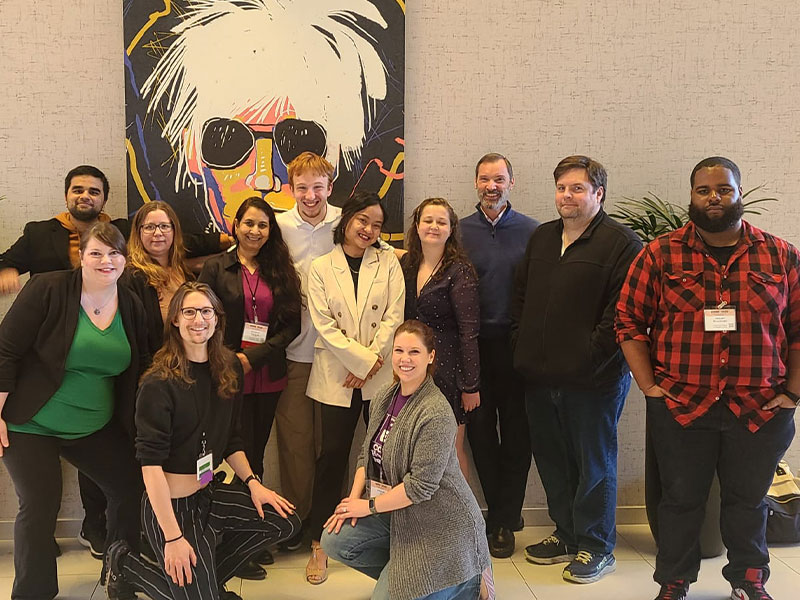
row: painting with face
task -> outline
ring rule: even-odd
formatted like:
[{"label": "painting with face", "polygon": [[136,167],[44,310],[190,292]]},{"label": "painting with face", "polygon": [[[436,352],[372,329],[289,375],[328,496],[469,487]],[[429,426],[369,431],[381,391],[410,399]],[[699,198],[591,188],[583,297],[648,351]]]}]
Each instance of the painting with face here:
[{"label": "painting with face", "polygon": [[131,213],[150,200],[169,201],[188,230],[231,232],[233,219],[242,201],[257,193],[279,212],[293,207],[286,167],[299,154],[308,150],[325,157],[337,168],[331,202],[340,206],[355,188],[378,192],[388,210],[387,230],[402,239],[404,119],[404,3],[397,0],[172,0],[125,0],[124,9],[126,88],[126,143],[128,163],[128,208]]}]

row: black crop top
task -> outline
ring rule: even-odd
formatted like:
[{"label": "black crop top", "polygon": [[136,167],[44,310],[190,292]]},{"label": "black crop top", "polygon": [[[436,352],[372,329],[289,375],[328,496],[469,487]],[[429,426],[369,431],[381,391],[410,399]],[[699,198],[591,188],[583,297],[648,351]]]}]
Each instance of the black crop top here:
[{"label": "black crop top", "polygon": [[[212,384],[209,363],[190,363],[190,376],[196,382],[190,386],[178,379],[164,380],[149,376],[142,381],[137,396],[135,420],[136,428],[136,455],[142,466],[159,465],[165,472],[181,474],[196,474],[196,464],[201,452],[201,441],[205,430],[206,453],[212,452],[215,469],[224,458],[244,448],[239,432],[241,394],[227,400],[218,397]],[[240,390],[242,379],[241,369],[237,360],[236,367],[239,372]]]}]

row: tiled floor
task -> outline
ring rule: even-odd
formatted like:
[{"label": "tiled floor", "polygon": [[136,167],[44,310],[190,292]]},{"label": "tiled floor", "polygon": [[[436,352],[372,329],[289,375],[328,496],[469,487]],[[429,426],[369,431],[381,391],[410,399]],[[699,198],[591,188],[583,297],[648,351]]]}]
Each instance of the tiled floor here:
[{"label": "tiled floor", "polygon": [[[577,585],[564,582],[560,576],[563,565],[543,566],[529,564],[524,559],[522,551],[525,545],[535,542],[550,533],[549,527],[528,527],[517,535],[517,551],[511,558],[493,561],[498,600],[648,600],[656,595],[657,588],[652,579],[655,547],[646,525],[621,525],[619,529],[618,545],[616,551],[617,571],[594,585]],[[319,586],[312,586],[303,581],[307,552],[290,554],[276,554],[276,565],[269,567],[267,581],[257,582],[234,580],[230,586],[247,600],[298,600],[303,599],[368,600],[374,583],[366,577],[339,564],[332,564],[327,582]],[[105,598],[104,590],[96,584],[101,562],[95,560],[74,540],[59,540],[64,553],[58,562],[61,593],[58,598],[80,600]],[[772,548],[772,574],[768,588],[776,600],[793,600],[800,596],[800,546]],[[719,572],[726,561],[721,557],[703,561],[700,579],[690,590],[689,600],[722,600],[729,597],[729,588]],[[13,574],[12,545],[8,542],[0,542],[0,598],[9,598]]]}]

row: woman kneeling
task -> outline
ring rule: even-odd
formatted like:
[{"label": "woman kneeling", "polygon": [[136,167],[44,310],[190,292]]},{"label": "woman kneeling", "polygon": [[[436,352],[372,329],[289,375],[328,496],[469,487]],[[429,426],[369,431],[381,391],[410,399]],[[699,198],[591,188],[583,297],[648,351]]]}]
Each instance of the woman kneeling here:
[{"label": "woman kneeling", "polygon": [[[234,354],[223,345],[224,315],[220,301],[206,284],[185,282],[176,292],[169,305],[162,348],[156,353],[151,368],[145,373],[138,393],[136,413],[136,445],[146,489],[142,510],[142,527],[163,568],[159,568],[131,553],[123,540],[110,545],[106,555],[106,589],[109,599],[130,598],[137,591],[158,599],[188,598],[207,600],[225,597],[224,585],[238,567],[270,545],[293,536],[301,525],[288,501],[262,485],[248,463],[238,431],[243,370]],[[239,479],[229,485],[218,482],[212,473],[224,457]]]},{"label": "woman kneeling", "polygon": [[[375,397],[371,404],[368,433],[360,455],[351,493],[341,501],[325,525],[321,543],[327,554],[377,580],[372,600],[451,599],[478,598],[482,572],[490,562],[483,518],[473,494],[460,471],[454,444],[457,426],[451,407],[430,377],[434,361],[434,339],[432,330],[421,322],[410,319],[397,328],[392,351],[392,365],[396,382]],[[369,499],[360,498],[366,487]]]}]

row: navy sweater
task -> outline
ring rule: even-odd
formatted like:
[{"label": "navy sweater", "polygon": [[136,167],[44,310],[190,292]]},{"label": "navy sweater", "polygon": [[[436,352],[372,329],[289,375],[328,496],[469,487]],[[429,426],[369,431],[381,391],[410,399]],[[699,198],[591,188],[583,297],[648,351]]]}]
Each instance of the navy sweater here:
[{"label": "navy sweater", "polygon": [[488,221],[478,205],[476,212],[460,220],[462,241],[469,257],[476,269],[479,279],[480,311],[480,336],[489,338],[506,337],[510,334],[511,320],[510,310],[512,286],[516,267],[523,259],[528,242],[539,222],[513,210],[510,204],[495,227]]}]

